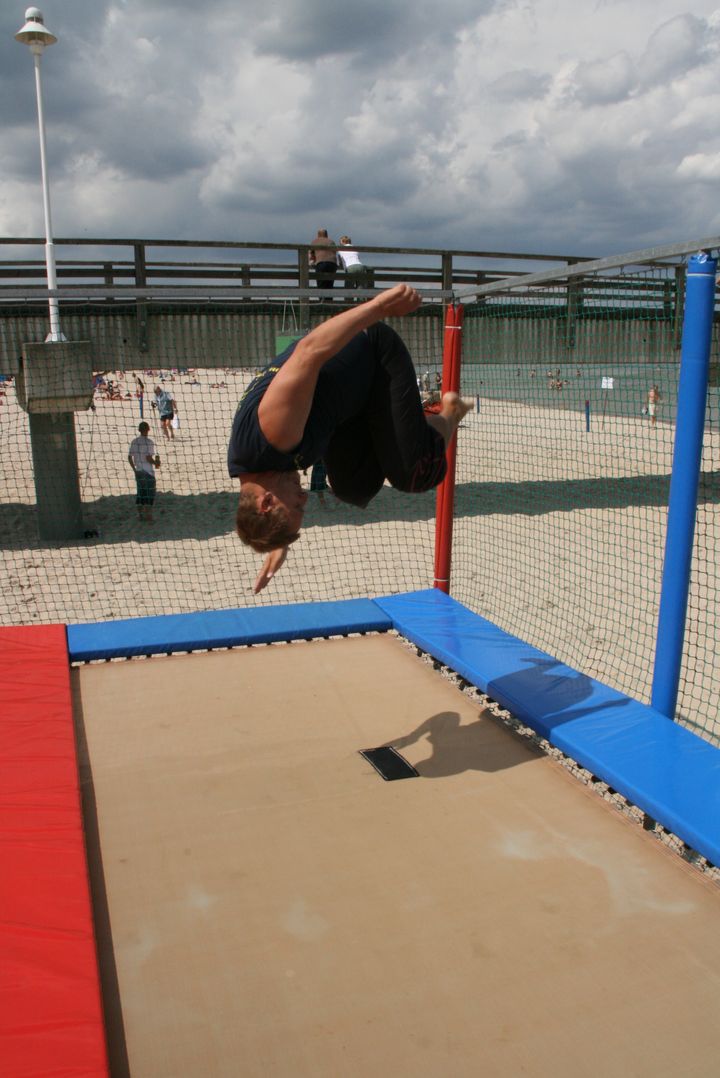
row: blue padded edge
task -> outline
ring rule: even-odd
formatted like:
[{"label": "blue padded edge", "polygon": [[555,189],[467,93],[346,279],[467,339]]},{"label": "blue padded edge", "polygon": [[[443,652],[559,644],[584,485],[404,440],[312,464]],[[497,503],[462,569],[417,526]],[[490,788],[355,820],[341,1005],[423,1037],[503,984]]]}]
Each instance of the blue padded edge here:
[{"label": "blue padded edge", "polygon": [[652,709],[580,673],[504,631],[436,589],[377,599],[399,633],[471,682],[562,751],[566,753],[716,865],[720,865],[720,750]]},{"label": "blue padded edge", "polygon": [[275,642],[360,632],[387,631],[392,627],[391,620],[371,599],[336,601],[170,615],[66,626],[70,661],[85,661]]}]

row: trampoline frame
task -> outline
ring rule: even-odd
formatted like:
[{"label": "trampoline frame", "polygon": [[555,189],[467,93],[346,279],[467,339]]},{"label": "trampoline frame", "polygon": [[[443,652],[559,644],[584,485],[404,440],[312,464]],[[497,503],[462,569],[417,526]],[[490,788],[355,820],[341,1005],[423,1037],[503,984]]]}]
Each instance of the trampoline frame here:
[{"label": "trampoline frame", "polygon": [[[21,686],[7,698],[0,727],[0,757],[7,780],[2,815],[12,823],[32,806],[34,817],[24,827],[28,841],[7,844],[6,866],[11,885],[0,913],[14,971],[29,963],[43,980],[43,952],[49,938],[64,955],[48,991],[38,996],[38,979],[13,996],[2,1023],[13,1033],[11,1062],[23,1064],[11,1074],[39,1073],[48,1060],[62,1060],[79,1073],[108,1073],[75,750],[69,664],[395,630],[414,645],[454,671],[698,853],[714,866],[720,863],[720,750],[656,711],[575,670],[495,626],[436,588],[387,597],[208,612],[76,625],[0,629],[7,659],[16,661]],[[49,763],[40,741],[44,731],[54,746]],[[58,872],[58,864],[72,862],[70,872]],[[23,932],[13,931],[14,918],[23,923]],[[32,765],[42,755],[43,766]]]}]

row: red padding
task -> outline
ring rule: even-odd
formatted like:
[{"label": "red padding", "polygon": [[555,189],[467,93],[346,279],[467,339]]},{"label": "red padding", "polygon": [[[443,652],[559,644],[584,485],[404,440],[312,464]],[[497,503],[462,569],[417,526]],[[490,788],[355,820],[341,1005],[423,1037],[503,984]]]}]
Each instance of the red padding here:
[{"label": "red padding", "polygon": [[108,1075],[108,1066],[82,819],[72,712],[69,666],[64,625],[0,628],[0,659],[2,666],[0,709],[0,1074],[9,1078],[51,1078]]}]

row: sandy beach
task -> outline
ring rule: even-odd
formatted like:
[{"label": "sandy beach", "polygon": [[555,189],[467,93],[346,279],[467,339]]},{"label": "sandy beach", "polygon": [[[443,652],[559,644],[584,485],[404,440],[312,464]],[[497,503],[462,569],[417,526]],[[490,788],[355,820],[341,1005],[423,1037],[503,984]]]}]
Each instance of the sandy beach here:
[{"label": "sandy beach", "polygon": [[[125,372],[119,401],[96,396],[95,409],[75,416],[85,526],[91,537],[74,544],[42,543],[37,539],[28,422],[10,387],[0,410],[0,441],[6,466],[6,483],[0,517],[5,576],[0,611],[2,624],[88,621],[241,606],[368,596],[433,586],[435,494],[406,495],[386,487],[365,512],[338,503],[331,493],[310,496],[303,537],[291,550],[287,566],[259,597],[251,593],[260,558],[239,543],[232,529],[237,486],[228,476],[225,463],[227,437],[236,404],[253,372],[203,369],[165,381],[177,401],[181,425],[173,441],[166,441],[146,396],[143,409],[162,460],[153,525],[137,520],[134,477],[126,455],[141,416],[131,372]],[[674,431],[668,423],[651,427],[644,416],[595,418],[588,433],[583,414],[550,402],[542,406],[479,398],[479,411],[467,417],[459,433],[452,593],[474,610],[574,667],[647,701],[651,683]],[[712,431],[706,438],[687,649],[688,662],[681,692],[682,713],[716,732],[712,702],[720,688],[712,619],[720,588],[713,550],[720,521],[715,470],[720,459],[720,434]],[[146,382],[149,398],[157,378],[137,371]]]}]

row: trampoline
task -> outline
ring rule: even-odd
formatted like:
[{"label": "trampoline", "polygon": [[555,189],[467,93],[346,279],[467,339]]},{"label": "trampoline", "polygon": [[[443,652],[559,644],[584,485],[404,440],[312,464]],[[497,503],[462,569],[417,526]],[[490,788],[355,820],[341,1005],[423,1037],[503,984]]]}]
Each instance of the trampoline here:
[{"label": "trampoline", "polygon": [[[6,782],[4,843],[12,873],[2,921],[17,984],[4,1020],[14,1076],[58,1073],[131,1075],[135,1078],[215,1076],[524,1075],[708,1075],[720,1050],[720,898],[717,885],[615,810],[532,742],[518,736],[438,667],[445,663],[717,864],[720,752],[648,708],[576,672],[491,625],[437,590],[386,598],[151,618],[128,622],[1,630],[15,676],[2,732]],[[406,778],[388,782],[361,751],[391,745],[407,763]],[[437,660],[423,662],[408,641]]]}]

